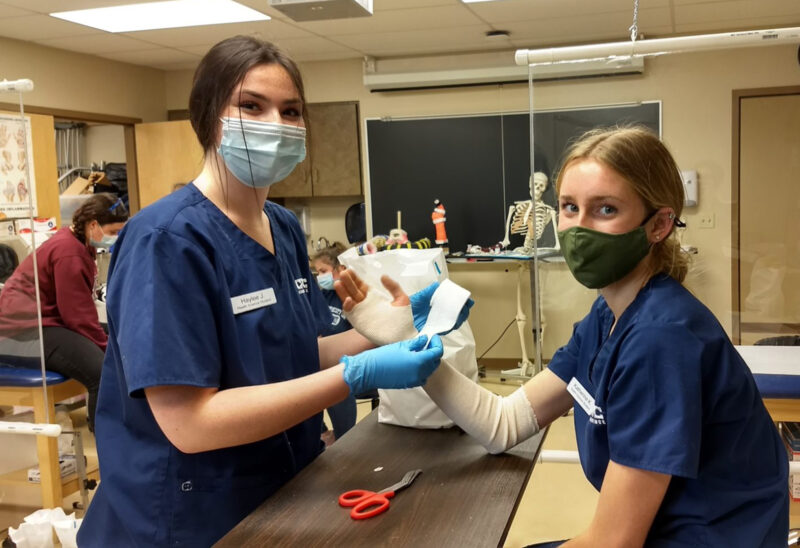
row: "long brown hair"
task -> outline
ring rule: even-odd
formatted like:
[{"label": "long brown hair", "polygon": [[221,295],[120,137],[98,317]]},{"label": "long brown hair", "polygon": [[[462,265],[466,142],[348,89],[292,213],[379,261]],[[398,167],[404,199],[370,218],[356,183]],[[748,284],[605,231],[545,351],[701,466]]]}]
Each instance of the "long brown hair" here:
[{"label": "long brown hair", "polygon": [[101,226],[114,223],[123,223],[127,221],[129,216],[127,209],[120,199],[110,194],[94,194],[84,202],[74,213],[72,219],[72,229],[74,234],[82,243],[86,244],[85,225],[95,219]]},{"label": "long brown hair", "polygon": [[[624,178],[643,201],[646,211],[652,212],[665,207],[671,208],[679,220],[684,203],[684,191],[679,169],[668,149],[651,130],[640,126],[592,129],[580,137],[568,150],[557,178],[556,189],[559,194],[564,172],[573,163],[590,158],[601,162],[614,170]],[[649,259],[652,274],[665,273],[682,283],[688,271],[689,256],[681,250],[675,229],[667,237],[654,243],[651,249]]]},{"label": "long brown hair", "polygon": [[205,154],[215,149],[220,129],[220,117],[235,88],[253,67],[264,64],[278,64],[287,71],[297,90],[303,105],[303,117],[307,125],[306,103],[303,84],[299,69],[293,60],[273,44],[253,37],[240,35],[223,40],[212,47],[203,58],[195,71],[189,101],[189,111],[190,121]]}]

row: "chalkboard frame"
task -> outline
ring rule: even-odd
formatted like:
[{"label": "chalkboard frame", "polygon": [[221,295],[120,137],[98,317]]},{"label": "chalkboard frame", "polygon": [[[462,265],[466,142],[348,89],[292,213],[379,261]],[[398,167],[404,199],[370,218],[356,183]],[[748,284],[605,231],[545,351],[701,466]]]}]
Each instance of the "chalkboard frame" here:
[{"label": "chalkboard frame", "polygon": [[[431,218],[436,198],[446,207],[447,217],[446,227],[450,251],[464,251],[469,243],[489,247],[503,239],[508,208],[514,201],[530,199],[528,184],[530,169],[530,118],[528,110],[457,115],[366,118],[364,122],[367,156],[368,214],[371,219],[371,235],[386,234],[397,225],[397,210],[402,211],[402,226],[411,240],[427,237],[433,241],[435,233]],[[620,124],[643,124],[661,136],[662,104],[660,100],[543,110],[535,110],[534,118],[535,171],[544,171],[553,183],[563,153],[569,142],[590,128]],[[554,187],[550,183],[543,197],[546,204],[556,206]],[[538,244],[542,247],[552,246],[554,235],[549,230]],[[512,236],[510,249],[522,245],[523,236]]]}]

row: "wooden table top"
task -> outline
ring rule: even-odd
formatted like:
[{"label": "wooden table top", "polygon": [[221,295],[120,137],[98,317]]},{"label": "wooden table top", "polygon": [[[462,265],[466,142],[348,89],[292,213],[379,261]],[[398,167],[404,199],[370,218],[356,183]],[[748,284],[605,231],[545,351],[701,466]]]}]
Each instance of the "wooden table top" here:
[{"label": "wooden table top", "polygon": [[[502,546],[539,452],[543,436],[542,432],[503,455],[491,455],[469,436],[457,428],[425,430],[400,427],[377,423],[377,409],[363,420],[220,540],[216,547],[338,546],[479,547]],[[366,520],[354,520],[349,517],[350,509],[339,506],[338,498],[341,493],[353,489],[381,490],[401,480],[405,473],[418,468],[423,471],[410,486],[395,495],[387,512]]]}]

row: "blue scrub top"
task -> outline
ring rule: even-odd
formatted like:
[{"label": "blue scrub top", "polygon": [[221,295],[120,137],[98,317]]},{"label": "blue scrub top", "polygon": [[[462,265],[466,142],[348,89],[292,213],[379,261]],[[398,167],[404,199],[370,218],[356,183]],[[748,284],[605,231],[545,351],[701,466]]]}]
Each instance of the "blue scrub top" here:
[{"label": "blue scrub top", "polygon": [[[305,239],[293,213],[268,201],[266,205],[275,247],[274,255],[241,231],[193,185],[188,185],[135,215],[120,234],[109,270],[108,314],[109,344],[104,363],[97,411],[96,434],[102,480],[77,537],[81,547],[162,546],[210,546],[321,452],[321,413],[271,438],[246,445],[195,454],[183,454],[166,439],[149,408],[142,389],[162,385],[182,385],[223,389],[285,381],[319,371],[317,336],[320,316],[329,312],[309,268]],[[234,313],[234,303],[252,302],[237,297],[259,294],[265,306]]]},{"label": "blue scrub top", "polygon": [[322,294],[328,306],[329,314],[325,316],[331,319],[321,327],[320,336],[328,336],[340,333],[349,330],[352,326],[344,316],[342,308],[342,302],[335,291],[322,289]]},{"label": "blue scrub top", "polygon": [[662,274],[651,279],[621,316],[612,334],[608,335],[615,318],[602,297],[598,298],[587,316],[575,328],[571,341],[555,353],[549,369],[568,384],[574,377],[596,402],[590,414],[576,400],[574,418],[579,454],[586,477],[600,491],[609,459],[625,466],[673,475],[645,546],[720,546],[763,547],[785,546],[788,532],[788,459],[782,441],[763,404],[750,371],[711,312],[674,279]]}]

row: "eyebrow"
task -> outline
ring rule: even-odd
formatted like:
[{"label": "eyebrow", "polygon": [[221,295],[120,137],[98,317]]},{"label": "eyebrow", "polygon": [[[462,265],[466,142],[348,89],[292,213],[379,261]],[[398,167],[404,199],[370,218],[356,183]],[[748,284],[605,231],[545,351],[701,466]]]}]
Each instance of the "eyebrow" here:
[{"label": "eyebrow", "polygon": [[[621,200],[619,197],[608,195],[601,195],[597,196],[591,196],[588,201],[591,203],[607,201],[613,201],[617,202]],[[559,201],[563,200],[570,201],[575,201],[575,197],[568,195],[560,195],[558,198]]]},{"label": "eyebrow", "polygon": [[[271,99],[257,92],[251,90],[245,89],[241,89],[241,95],[249,95],[266,102],[271,102]],[[289,105],[302,104],[302,101],[298,98],[291,98],[281,102],[285,105]]]}]

